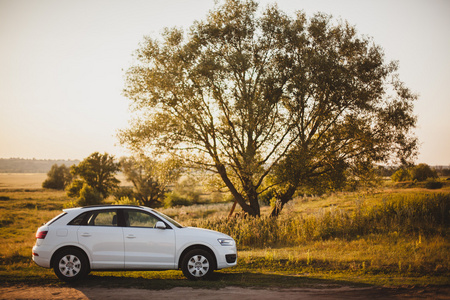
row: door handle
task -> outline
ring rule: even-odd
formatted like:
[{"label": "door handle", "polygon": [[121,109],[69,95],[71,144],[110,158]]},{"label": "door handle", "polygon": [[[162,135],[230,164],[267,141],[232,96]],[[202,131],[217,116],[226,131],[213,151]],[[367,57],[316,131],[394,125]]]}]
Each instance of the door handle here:
[{"label": "door handle", "polygon": [[128,239],[132,239],[137,238],[133,235],[128,235],[127,237]]},{"label": "door handle", "polygon": [[82,234],[81,235],[81,236],[85,237],[89,237],[92,235],[89,233],[84,233]]}]

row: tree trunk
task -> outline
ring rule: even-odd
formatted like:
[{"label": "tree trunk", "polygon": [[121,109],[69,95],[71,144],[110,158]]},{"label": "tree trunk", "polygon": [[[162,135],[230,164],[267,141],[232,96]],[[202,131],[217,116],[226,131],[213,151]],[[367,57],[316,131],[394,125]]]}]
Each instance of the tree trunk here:
[{"label": "tree trunk", "polygon": [[290,185],[286,192],[285,192],[277,198],[275,205],[272,211],[270,216],[273,217],[278,217],[282,210],[285,204],[291,200],[295,192],[297,187]]},{"label": "tree trunk", "polygon": [[228,219],[230,219],[231,218],[234,211],[236,207],[237,203],[236,199],[233,204],[229,214],[227,218]]},{"label": "tree trunk", "polygon": [[216,167],[220,176],[232,194],[235,199],[236,202],[240,205],[244,212],[248,213],[251,216],[260,216],[259,204],[258,203],[257,198],[256,201],[256,207],[255,204],[255,199],[250,199],[250,205],[246,203],[246,202],[243,196],[237,190],[227,175],[225,166],[222,164],[217,164]]}]

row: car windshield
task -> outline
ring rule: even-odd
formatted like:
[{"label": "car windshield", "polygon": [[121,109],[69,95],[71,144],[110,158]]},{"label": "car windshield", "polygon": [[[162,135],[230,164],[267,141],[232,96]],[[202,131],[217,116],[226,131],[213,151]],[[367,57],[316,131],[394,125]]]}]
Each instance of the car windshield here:
[{"label": "car windshield", "polygon": [[152,211],[152,212],[158,215],[168,221],[173,225],[178,228],[183,228],[183,226],[176,221],[171,218],[168,216],[160,212],[153,210]]}]

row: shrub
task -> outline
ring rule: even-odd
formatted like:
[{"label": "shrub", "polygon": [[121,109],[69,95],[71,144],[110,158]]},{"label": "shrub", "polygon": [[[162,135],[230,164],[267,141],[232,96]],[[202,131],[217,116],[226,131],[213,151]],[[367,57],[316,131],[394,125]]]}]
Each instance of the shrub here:
[{"label": "shrub", "polygon": [[177,206],[186,206],[194,204],[194,201],[193,201],[175,191],[171,191],[173,192],[166,193],[164,201],[164,207],[167,208]]},{"label": "shrub", "polygon": [[42,183],[42,187],[44,188],[60,190],[64,190],[67,185],[72,181],[72,176],[70,172],[70,169],[65,166],[64,164],[60,166],[56,164],[54,164],[51,168],[49,172],[47,174],[47,179]]},{"label": "shrub", "polygon": [[80,195],[79,202],[81,206],[92,205],[96,205],[101,203],[103,198],[102,197],[101,193],[94,188],[89,185],[85,183],[80,191]]},{"label": "shrub", "polygon": [[425,188],[430,189],[439,189],[443,187],[443,183],[435,179],[431,178],[430,178],[426,180],[425,184]]},{"label": "shrub", "polygon": [[411,180],[416,180],[420,182],[423,181],[427,180],[429,178],[436,178],[438,177],[436,171],[432,170],[427,164],[420,164],[418,165],[413,167],[409,170],[410,174]]},{"label": "shrub", "polygon": [[131,199],[135,198],[133,188],[129,187],[119,186],[113,193],[114,198],[118,200],[120,200],[123,198],[127,198]]},{"label": "shrub", "polygon": [[409,172],[405,169],[402,168],[398,170],[391,176],[392,181],[397,182],[401,182],[410,180],[410,176]]},{"label": "shrub", "polygon": [[94,188],[85,183],[82,183],[82,186],[79,192],[79,197],[75,200],[68,203],[63,206],[66,208],[83,206],[96,205],[101,203],[103,199],[101,194]]},{"label": "shrub", "polygon": [[83,187],[84,183],[84,181],[79,179],[72,181],[66,188],[67,195],[72,198],[77,198],[80,196],[80,192]]},{"label": "shrub", "polygon": [[134,198],[123,197],[113,203],[113,205],[133,205],[137,206],[141,205],[138,200]]}]

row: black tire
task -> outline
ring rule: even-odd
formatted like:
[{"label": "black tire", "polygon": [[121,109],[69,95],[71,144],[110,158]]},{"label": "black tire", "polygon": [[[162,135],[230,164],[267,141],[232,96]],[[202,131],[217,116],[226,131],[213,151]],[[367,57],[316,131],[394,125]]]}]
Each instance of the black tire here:
[{"label": "black tire", "polygon": [[213,258],[210,253],[204,250],[200,249],[195,249],[188,252],[183,258],[181,266],[182,271],[185,277],[191,280],[196,280],[209,279],[213,273],[215,268],[215,262]]},{"label": "black tire", "polygon": [[68,249],[64,249],[56,253],[53,262],[53,268],[56,275],[60,280],[67,282],[73,282],[81,279],[89,273],[90,269],[87,257],[83,252],[77,249],[69,248]]}]

